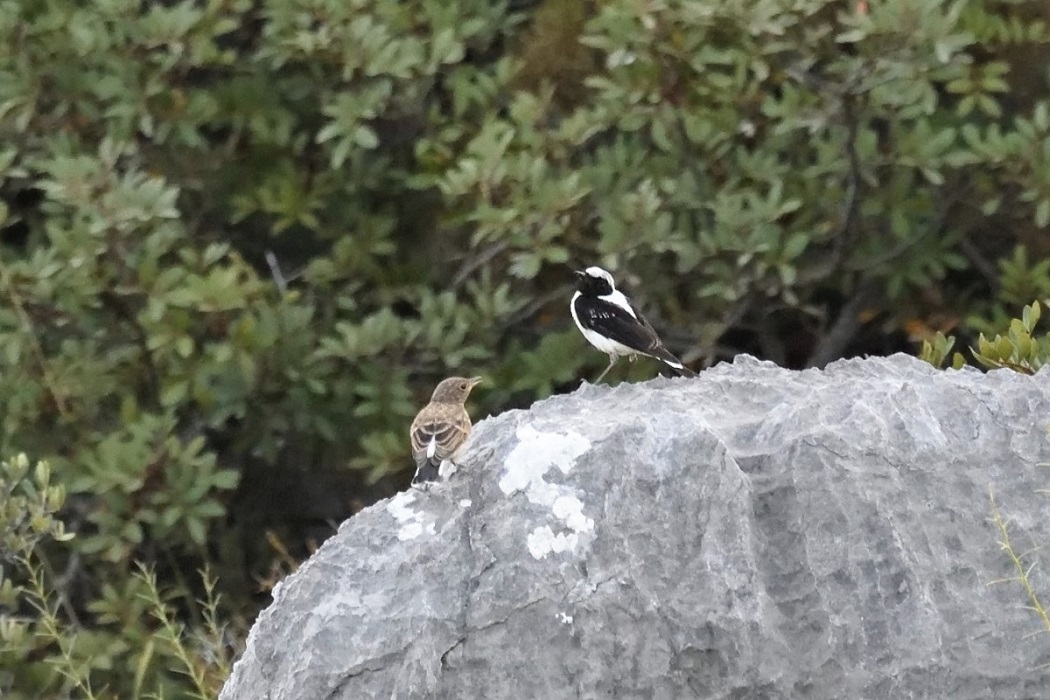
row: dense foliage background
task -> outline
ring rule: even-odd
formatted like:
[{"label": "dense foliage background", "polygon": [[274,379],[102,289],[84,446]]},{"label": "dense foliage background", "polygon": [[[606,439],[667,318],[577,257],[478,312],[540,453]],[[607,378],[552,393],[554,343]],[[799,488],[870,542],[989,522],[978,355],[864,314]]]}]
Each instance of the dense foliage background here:
[{"label": "dense foliage background", "polygon": [[[0,454],[49,460],[44,474],[12,461],[7,485],[30,518],[6,532],[35,532],[0,552],[10,587],[0,589],[0,692],[16,698],[209,695],[272,584],[354,511],[405,486],[411,476],[406,427],[437,381],[452,372],[486,376],[471,405],[478,418],[574,387],[607,363],[573,328],[567,309],[572,269],[596,263],[613,270],[675,352],[696,369],[746,351],[791,367],[819,366],[842,356],[907,350],[936,331],[955,332],[962,348],[1050,290],[1050,30],[1050,6],[1041,0],[548,0],[544,2],[351,0],[0,0]],[[613,381],[652,377],[658,366],[644,361],[611,372]],[[221,601],[211,616],[196,603],[215,576]]]}]

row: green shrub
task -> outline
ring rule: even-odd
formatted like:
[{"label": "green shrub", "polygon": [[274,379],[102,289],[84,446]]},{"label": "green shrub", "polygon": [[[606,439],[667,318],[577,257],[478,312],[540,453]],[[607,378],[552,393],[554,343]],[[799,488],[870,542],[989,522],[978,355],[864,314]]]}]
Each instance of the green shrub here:
[{"label": "green shrub", "polygon": [[[189,677],[188,695],[203,700],[216,697],[232,665],[227,623],[221,620],[214,578],[204,571],[201,575],[205,597],[200,603],[191,599],[180,601],[161,591],[153,571],[140,567],[121,589],[104,585],[99,598],[87,606],[101,627],[116,626],[123,632],[117,637],[78,625],[71,568],[59,576],[39,546],[47,540],[66,544],[75,537],[56,516],[65,503],[65,487],[51,484],[51,469],[47,462],[38,462],[30,474],[29,461],[24,454],[0,465],[0,579],[0,687],[16,690],[14,697],[55,697],[72,694],[86,698],[182,695],[181,684],[167,676],[177,672]],[[176,617],[175,603],[189,604],[200,615],[192,635]],[[36,664],[19,663],[27,657],[40,659]],[[12,575],[5,577],[5,567],[12,569]],[[113,681],[101,680],[113,673]]]},{"label": "green shrub", "polygon": [[[487,376],[473,406],[477,417],[573,387],[606,363],[573,329],[566,310],[572,267],[606,265],[637,298],[671,349],[696,366],[746,350],[794,367],[889,347],[871,340],[944,310],[959,318],[990,317],[993,306],[1044,293],[1045,228],[1050,217],[1046,10],[1043,4],[890,0],[855,6],[829,0],[577,4],[550,0],[530,15],[487,0],[414,4],[384,0],[1,1],[0,2],[0,451],[45,457],[68,496],[62,515],[74,540],[39,544],[39,566],[68,638],[4,652],[28,698],[88,687],[101,696],[129,697],[148,688],[169,697],[206,692],[176,653],[149,645],[161,623],[148,613],[156,589],[175,595],[172,624],[203,625],[195,599],[208,596],[196,573],[212,562],[225,618],[251,620],[277,548],[286,564],[356,509],[405,485],[411,473],[405,427],[437,380],[456,371]],[[651,377],[655,365],[638,362],[618,377]]]}]

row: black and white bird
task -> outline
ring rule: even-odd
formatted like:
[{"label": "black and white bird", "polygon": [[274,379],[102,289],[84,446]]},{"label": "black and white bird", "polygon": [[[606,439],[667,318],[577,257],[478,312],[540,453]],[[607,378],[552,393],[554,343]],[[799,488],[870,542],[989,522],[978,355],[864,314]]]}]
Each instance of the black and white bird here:
[{"label": "black and white bird", "polygon": [[433,393],[430,401],[416,416],[410,428],[410,439],[413,458],[418,467],[412,483],[416,485],[437,480],[441,475],[442,463],[453,464],[471,431],[472,424],[465,407],[465,402],[473,387],[482,381],[481,377],[466,378],[460,377],[450,377],[439,383]]},{"label": "black and white bird", "polygon": [[583,271],[575,271],[577,290],[570,303],[570,309],[575,323],[587,341],[610,357],[610,363],[594,383],[600,382],[621,356],[627,356],[633,361],[638,354],[650,356],[663,362],[679,375],[688,377],[696,375],[664,347],[660,339],[652,327],[624,294],[616,289],[612,276],[603,268],[592,266]]}]

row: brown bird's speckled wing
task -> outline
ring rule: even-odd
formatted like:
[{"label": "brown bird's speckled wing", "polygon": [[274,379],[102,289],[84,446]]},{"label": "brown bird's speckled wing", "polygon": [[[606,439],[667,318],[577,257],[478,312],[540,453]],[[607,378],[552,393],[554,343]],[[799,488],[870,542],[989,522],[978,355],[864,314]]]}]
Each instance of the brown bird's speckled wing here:
[{"label": "brown bird's speckled wing", "polygon": [[[414,481],[429,481],[438,478],[438,470],[442,461],[452,458],[467,439],[471,428],[471,421],[464,407],[460,405],[444,404],[428,404],[416,417],[410,429],[410,435],[413,457],[417,465],[417,474]],[[432,440],[434,445],[432,454],[428,455]]]}]

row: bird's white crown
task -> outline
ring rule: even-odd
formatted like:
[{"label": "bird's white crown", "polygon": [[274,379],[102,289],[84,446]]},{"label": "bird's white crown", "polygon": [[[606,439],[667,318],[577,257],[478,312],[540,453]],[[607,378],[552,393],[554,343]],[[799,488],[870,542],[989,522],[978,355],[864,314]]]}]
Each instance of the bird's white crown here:
[{"label": "bird's white crown", "polygon": [[611,274],[602,268],[596,266],[592,266],[585,269],[584,272],[588,276],[596,278],[604,278],[609,284],[612,289],[615,290],[615,284]]}]

